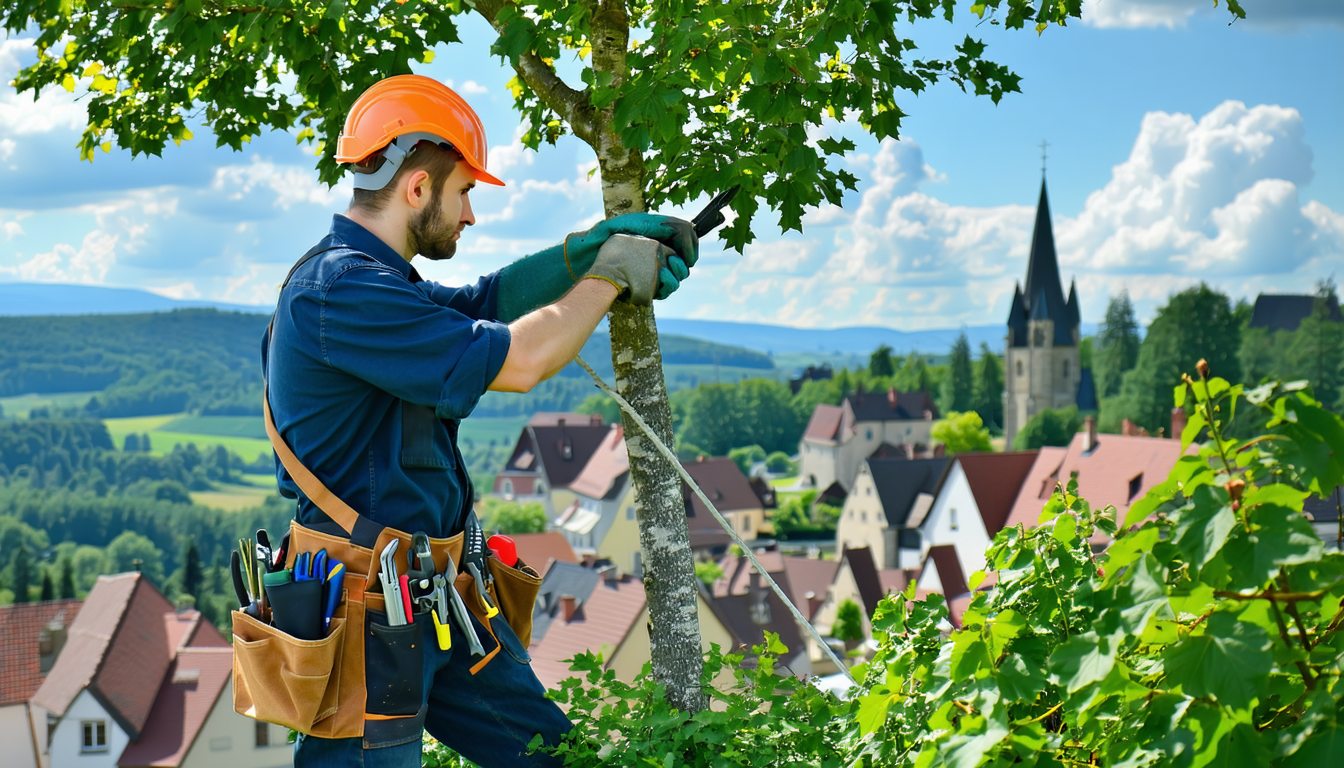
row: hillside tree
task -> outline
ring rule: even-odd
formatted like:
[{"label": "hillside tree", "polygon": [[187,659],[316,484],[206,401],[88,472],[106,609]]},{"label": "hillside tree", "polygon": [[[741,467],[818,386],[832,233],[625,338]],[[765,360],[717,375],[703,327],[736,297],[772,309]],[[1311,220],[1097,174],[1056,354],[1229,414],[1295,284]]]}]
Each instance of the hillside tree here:
[{"label": "hillside tree", "polygon": [[949,367],[940,388],[939,407],[942,412],[956,411],[961,412],[969,410],[973,407],[975,380],[970,345],[964,330],[954,343],[951,351]]},{"label": "hillside tree", "polygon": [[980,415],[975,410],[962,413],[950,411],[943,413],[944,417],[933,425],[931,435],[933,440],[944,445],[947,453],[952,454],[968,452],[987,452],[992,450],[990,431],[985,428]]},{"label": "hillside tree", "polygon": [[75,599],[77,595],[75,584],[72,557],[68,556],[61,558],[60,562],[59,599]]},{"label": "hillside tree", "polygon": [[32,579],[32,560],[27,546],[21,544],[13,553],[11,569],[12,573],[10,587],[14,594],[14,603],[19,604],[31,602],[30,590]]},{"label": "hillside tree", "polygon": [[973,409],[981,416],[982,422],[993,430],[1000,429],[1003,422],[1003,410],[1004,376],[1002,363],[997,355],[989,347],[987,343],[981,342],[980,358],[976,366]]},{"label": "hillside tree", "polygon": [[889,377],[895,374],[895,364],[893,358],[893,350],[889,345],[881,344],[870,354],[868,369],[869,374],[874,377]]},{"label": "hillside tree", "polygon": [[[434,5],[416,0],[363,0],[330,4],[280,0],[251,5],[204,0],[124,3],[117,0],[13,0],[3,13],[7,31],[38,29],[36,62],[20,71],[13,84],[23,93],[54,85],[86,91],[88,123],[78,147],[85,159],[117,146],[134,154],[160,154],[168,142],[190,139],[197,120],[234,151],[267,129],[291,130],[316,144],[320,177],[331,184],[343,173],[332,158],[345,115],[355,98],[374,82],[431,59],[436,45],[457,41],[459,16],[479,13],[498,35],[491,48],[517,73],[509,85],[524,127],[522,141],[533,149],[571,133],[594,150],[607,216],[687,203],[737,185],[733,222],[721,232],[727,246],[740,250],[754,239],[753,225],[763,203],[784,230],[801,230],[804,211],[823,202],[838,205],[859,180],[838,162],[856,146],[850,139],[823,136],[827,118],[850,118],[877,139],[897,138],[904,113],[898,104],[941,80],[997,101],[1019,88],[1020,77],[985,57],[986,44],[968,35],[948,52],[923,54],[913,38],[916,21],[955,17],[953,0],[842,0],[825,4],[778,0],[727,0],[721,3],[580,2],[481,0]],[[653,673],[680,710],[703,710],[696,582],[689,548],[658,543],[688,541],[678,478],[625,419],[649,592]],[[663,442],[672,444],[671,419],[652,308],[618,303],[609,315],[616,383]],[[1028,0],[983,0],[969,9],[993,26],[1042,31],[1081,17],[1081,0],[1035,5]],[[578,54],[581,84],[566,81],[554,62]]]},{"label": "hillside tree", "polygon": [[201,560],[194,537],[189,539],[182,556],[182,565],[180,591],[195,597],[200,597],[204,578]]},{"label": "hillside tree", "polygon": [[1063,409],[1043,409],[1028,420],[1015,437],[1012,450],[1033,450],[1046,446],[1067,446],[1084,423],[1084,418],[1074,405]]},{"label": "hillside tree", "polygon": [[1102,326],[1097,339],[1094,357],[1097,391],[1097,397],[1110,397],[1119,393],[1123,375],[1134,367],[1138,359],[1140,344],[1138,326],[1131,301],[1126,290],[1122,289],[1120,293],[1110,299]]},{"label": "hillside tree", "polygon": [[1340,305],[1333,281],[1321,281],[1313,300],[1313,312],[1304,318],[1284,353],[1285,369],[1278,374],[1286,378],[1304,378],[1311,382],[1318,400],[1327,406],[1340,410],[1344,408],[1344,324],[1333,319],[1333,313]]}]

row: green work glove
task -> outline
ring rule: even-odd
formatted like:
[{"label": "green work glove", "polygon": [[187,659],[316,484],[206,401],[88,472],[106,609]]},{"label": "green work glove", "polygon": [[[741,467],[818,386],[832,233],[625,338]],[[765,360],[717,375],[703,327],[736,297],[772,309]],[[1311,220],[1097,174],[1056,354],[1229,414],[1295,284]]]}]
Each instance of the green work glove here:
[{"label": "green work glove", "polygon": [[667,269],[668,258],[677,259],[675,251],[657,240],[629,235],[618,234],[610,236],[601,246],[591,267],[583,277],[604,280],[616,286],[621,292],[618,296],[635,305],[650,305],[660,289],[660,273]]},{"label": "green work glove", "polygon": [[656,298],[666,299],[687,277],[698,256],[698,240],[690,223],[677,218],[647,213],[635,213],[622,215],[603,221],[586,231],[569,235],[565,242],[519,260],[501,269],[497,317],[504,322],[510,322],[539,307],[556,301],[590,270],[603,243],[613,234],[634,235],[658,240],[675,251],[662,268]]}]

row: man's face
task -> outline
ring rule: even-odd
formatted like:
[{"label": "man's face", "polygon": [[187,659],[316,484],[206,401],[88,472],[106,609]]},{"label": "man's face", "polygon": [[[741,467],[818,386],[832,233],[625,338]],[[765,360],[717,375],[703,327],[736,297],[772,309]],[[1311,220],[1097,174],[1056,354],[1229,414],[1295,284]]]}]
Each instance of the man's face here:
[{"label": "man's face", "polygon": [[469,192],[475,185],[474,174],[466,161],[459,160],[450,176],[442,186],[434,189],[427,205],[411,217],[409,232],[415,251],[427,259],[434,261],[451,259],[455,254],[458,240],[464,227],[476,223],[469,199]]}]

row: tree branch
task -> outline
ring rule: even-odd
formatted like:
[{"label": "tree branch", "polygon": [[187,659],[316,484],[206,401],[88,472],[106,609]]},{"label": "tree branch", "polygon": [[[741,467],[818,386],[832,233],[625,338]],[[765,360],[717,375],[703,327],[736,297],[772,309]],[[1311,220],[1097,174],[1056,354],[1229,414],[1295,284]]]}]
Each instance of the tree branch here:
[{"label": "tree branch", "polygon": [[[590,145],[596,147],[598,132],[594,111],[585,92],[574,89],[560,78],[553,67],[538,56],[533,50],[529,49],[520,56],[514,68],[523,82],[537,94],[545,105],[559,115],[569,126],[575,135]],[[477,0],[472,6],[501,35],[505,26],[498,21],[498,15],[508,0]]]}]

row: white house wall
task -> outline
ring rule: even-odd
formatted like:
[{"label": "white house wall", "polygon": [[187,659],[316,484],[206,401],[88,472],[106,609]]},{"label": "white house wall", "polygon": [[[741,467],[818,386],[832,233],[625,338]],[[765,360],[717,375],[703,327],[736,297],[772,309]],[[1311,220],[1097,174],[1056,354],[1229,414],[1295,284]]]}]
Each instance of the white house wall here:
[{"label": "white house wall", "polygon": [[[115,768],[121,754],[129,743],[129,737],[86,689],[78,694],[55,729],[49,748],[50,768]],[[88,720],[102,720],[106,722],[107,750],[102,752],[86,753],[82,751],[83,739],[82,722]]]},{"label": "white house wall", "polygon": [[289,768],[292,764],[292,745],[287,743],[288,728],[267,724],[269,747],[256,747],[256,721],[238,714],[233,709],[233,695],[230,681],[225,687],[181,764],[181,768]]},{"label": "white house wall", "polygon": [[[27,703],[19,703],[0,707],[0,744],[4,745],[3,765],[17,768],[37,768],[37,758],[34,752],[34,740],[29,718]],[[42,734],[45,738],[45,728]]]},{"label": "white house wall", "polygon": [[[954,461],[940,492],[921,527],[921,559],[927,555],[931,547],[950,544],[955,547],[966,576],[985,567],[985,553],[991,542],[962,466],[959,462]],[[931,588],[921,582],[920,588]]]},{"label": "white house wall", "polygon": [[[853,489],[846,498],[837,527],[836,542],[837,554],[847,548],[871,547],[875,566],[880,569],[889,567],[887,558],[889,538],[886,534],[887,521],[870,473],[865,466],[854,480]],[[890,555],[895,558],[895,551]]]}]

